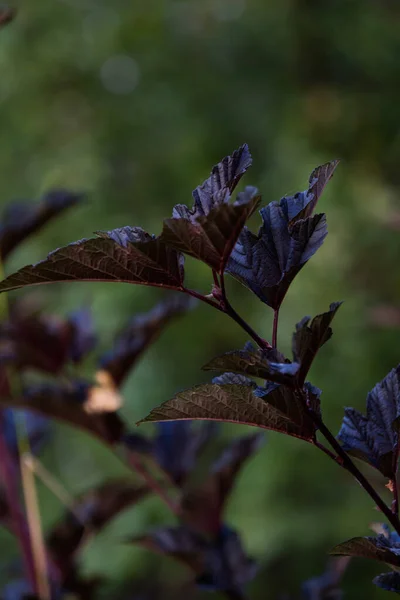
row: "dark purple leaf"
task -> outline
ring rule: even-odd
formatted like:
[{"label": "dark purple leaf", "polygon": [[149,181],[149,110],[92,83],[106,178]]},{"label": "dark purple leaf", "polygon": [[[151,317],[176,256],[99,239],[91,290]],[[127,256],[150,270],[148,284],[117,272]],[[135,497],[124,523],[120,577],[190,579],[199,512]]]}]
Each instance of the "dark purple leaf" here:
[{"label": "dark purple leaf", "polygon": [[124,328],[116,339],[113,348],[100,359],[100,368],[108,372],[111,376],[117,386],[120,386],[131,368],[151,343],[155,341],[167,325],[176,317],[181,315],[193,305],[193,299],[185,296],[172,296],[157,305],[147,313],[135,316]]},{"label": "dark purple leaf", "polygon": [[301,386],[304,382],[307,374],[316,355],[323,344],[331,338],[332,332],[330,324],[342,302],[337,302],[330,305],[329,311],[316,316],[310,323],[310,317],[305,317],[301,322],[296,325],[296,330],[293,337],[293,349],[294,361],[300,364],[297,380]]},{"label": "dark purple leaf", "polygon": [[9,320],[0,324],[1,356],[3,361],[10,362],[19,369],[33,368],[52,374],[58,373],[69,359],[70,347],[72,339],[72,330],[68,322],[53,315],[47,315],[33,310],[33,308],[22,302],[12,306]]},{"label": "dark purple leaf", "polygon": [[[273,430],[313,442],[315,437],[315,429],[314,425],[308,416],[298,393],[287,386],[279,386],[272,383],[267,387],[253,389],[251,385],[224,385],[210,384],[200,385],[188,390],[178,393],[175,397],[152,410],[148,416],[138,422],[180,420],[195,419],[220,421],[245,424]],[[311,389],[306,389],[310,405],[318,409],[319,399]]]},{"label": "dark purple leaf", "polygon": [[324,573],[305,582],[302,587],[302,597],[305,600],[342,600],[344,596],[342,591],[340,588],[340,583],[351,558],[344,556],[336,558],[331,558]]},{"label": "dark purple leaf", "polygon": [[247,556],[242,547],[240,539],[236,532],[226,527],[222,527],[217,536],[211,541],[207,540],[201,536],[183,527],[159,529],[149,535],[131,541],[153,551],[169,556],[178,560],[195,572],[197,585],[202,588],[215,591],[222,591],[230,598],[243,598],[243,587],[254,578],[257,569],[254,561]]},{"label": "dark purple leaf", "polygon": [[373,583],[377,586],[387,591],[393,592],[399,594],[400,594],[400,573],[393,571],[392,572],[384,573],[378,576],[373,579]]},{"label": "dark purple leaf", "polygon": [[223,374],[212,379],[212,383],[220,385],[232,384],[235,385],[243,385],[248,386],[254,389],[258,388],[257,387],[256,383],[252,380],[243,375],[231,372],[227,372]]},{"label": "dark purple leaf", "polygon": [[338,555],[356,557],[368,558],[377,561],[383,562],[395,566],[400,567],[400,543],[394,541],[382,534],[375,537],[356,537],[351,539],[336,546],[331,550],[330,554],[338,556]]},{"label": "dark purple leaf", "polygon": [[[276,350],[264,350],[256,348],[250,348],[226,353],[213,359],[202,368],[205,370],[211,370],[224,371],[246,375],[289,385],[294,382],[294,375],[297,371],[299,365],[294,363],[284,362],[283,356],[277,356]],[[274,362],[280,358],[283,362]]]},{"label": "dark purple leaf", "polygon": [[182,485],[192,470],[200,453],[215,431],[216,423],[212,422],[205,423],[196,429],[190,421],[170,421],[158,423],[158,430],[154,445],[154,455],[157,462],[162,469],[169,474],[173,481],[178,485]]},{"label": "dark purple leaf", "polygon": [[305,219],[311,215],[315,209],[316,205],[324,190],[327,184],[333,175],[339,163],[339,160],[334,160],[317,167],[311,174],[309,180],[309,185],[306,191],[298,193],[293,196],[286,197],[281,200],[282,203],[286,203],[288,213],[291,224],[300,219]]},{"label": "dark purple leaf", "polygon": [[108,444],[118,443],[125,431],[125,426],[122,420],[115,412],[106,412],[90,413],[85,410],[85,405],[90,389],[90,385],[77,382],[71,382],[64,384],[37,384],[27,387],[22,394],[11,399],[5,398],[0,399],[2,405],[11,408],[21,408],[28,409],[52,419],[57,419],[84,430],[99,438]]},{"label": "dark purple leaf", "polygon": [[57,282],[78,281],[108,281],[138,284],[181,290],[183,283],[183,257],[171,247],[167,247],[160,239],[150,235],[140,228],[127,227],[106,232],[97,232],[98,238],[80,240],[50,253],[46,259],[34,265],[26,266],[0,283],[0,292],[8,291],[28,286]]},{"label": "dark purple leaf", "polygon": [[83,495],[65,515],[61,521],[50,533],[47,540],[47,549],[52,560],[60,570],[64,577],[67,577],[71,569],[76,553],[91,534],[99,531],[120,512],[138,502],[148,494],[148,489],[142,486],[140,487],[126,479],[117,479],[105,483]]},{"label": "dark purple leaf", "polygon": [[297,223],[290,230],[287,218],[278,203],[272,203],[260,211],[264,222],[257,236],[245,227],[241,233],[228,261],[227,271],[252,291],[264,302],[275,309],[280,306],[292,281],[301,269],[322,244],[327,232],[325,215],[319,214]]},{"label": "dark purple leaf", "polygon": [[390,479],[394,478],[393,454],[396,448],[398,441],[397,425],[400,412],[400,365],[394,369],[380,382],[374,387],[367,397],[367,412],[366,417],[353,408],[346,408],[342,425],[338,437],[346,451],[356,456],[375,467]]},{"label": "dark purple leaf", "polygon": [[257,566],[254,560],[248,557],[244,551],[241,541],[237,533],[233,530],[227,527],[222,527],[218,537],[205,556],[205,572],[196,579],[197,583],[201,588],[213,591],[222,591],[232,600],[245,599],[244,590],[245,586],[255,577],[257,570]]},{"label": "dark purple leaf", "polygon": [[255,195],[248,198],[247,203],[233,204],[226,203],[216,206],[205,216],[198,216],[195,222],[181,217],[170,218],[165,220],[161,239],[167,244],[172,246],[177,250],[203,261],[218,273],[222,274],[240,233],[249,217],[254,213],[262,197]]},{"label": "dark purple leaf", "polygon": [[326,220],[323,214],[311,215],[326,183],[332,174],[338,162],[334,162],[317,168],[311,176],[308,190],[291,197],[283,197],[280,202],[272,202],[260,211],[263,223],[257,236],[244,226],[229,260],[227,269],[231,274],[252,291],[264,302],[275,309],[279,307],[293,279],[304,265],[321,246],[327,233]]},{"label": "dark purple leaf", "polygon": [[169,556],[183,563],[196,573],[201,574],[203,570],[204,559],[203,555],[207,546],[205,540],[197,534],[182,526],[176,527],[165,527],[158,529],[147,535],[130,539],[131,543],[137,544],[151,551]]},{"label": "dark purple leaf", "polygon": [[184,493],[182,500],[183,517],[190,527],[201,533],[208,533],[215,536],[220,530],[222,525],[224,508],[237,476],[244,464],[260,447],[265,440],[263,432],[245,436],[234,440],[224,451],[212,467],[209,475],[201,485]]},{"label": "dark purple leaf", "polygon": [[[39,202],[17,202],[8,206],[4,212],[0,220],[0,255],[3,262],[13,249],[22,242],[30,235],[39,229],[51,219],[59,215],[66,209],[75,205],[82,200],[83,195],[64,190],[53,190],[45,195],[43,199]],[[1,9],[0,11],[0,25],[1,23]]]},{"label": "dark purple leaf", "polygon": [[97,338],[94,328],[92,313],[89,308],[82,308],[71,313],[68,318],[68,322],[72,330],[69,352],[69,356],[74,363],[78,363],[96,346]]},{"label": "dark purple leaf", "polygon": [[[188,219],[194,222],[199,217],[208,215],[212,209],[226,201],[226,197],[230,195],[233,191],[243,175],[252,164],[252,159],[247,144],[244,144],[230,156],[226,156],[222,161],[213,167],[210,177],[200,186],[193,191],[194,205],[191,211],[184,205],[178,205],[174,208],[173,217]],[[243,196],[239,199],[242,200]]]},{"label": "dark purple leaf", "polygon": [[165,220],[161,239],[178,250],[203,261],[218,273],[222,274],[239,235],[247,220],[256,209],[260,201],[256,188],[250,187],[238,195],[237,200],[233,204],[229,203],[232,192],[245,172],[251,165],[252,160],[246,143],[237,150],[230,156],[225,157],[218,165],[214,166],[210,177],[193,192],[194,206],[190,209],[184,205],[175,205],[172,218]]}]

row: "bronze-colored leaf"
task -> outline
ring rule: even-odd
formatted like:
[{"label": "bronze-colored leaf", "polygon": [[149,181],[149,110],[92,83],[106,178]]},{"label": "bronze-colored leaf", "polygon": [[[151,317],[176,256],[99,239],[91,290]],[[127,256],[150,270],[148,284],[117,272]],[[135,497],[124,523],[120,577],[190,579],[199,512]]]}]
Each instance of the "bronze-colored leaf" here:
[{"label": "bronze-colored leaf", "polygon": [[199,216],[195,222],[181,218],[174,218],[166,219],[161,237],[162,241],[180,251],[204,262],[221,275],[224,271],[226,264],[235,245],[239,235],[249,217],[254,213],[262,197],[254,195],[245,203],[237,204],[223,204],[215,206],[206,216]]},{"label": "bronze-colored leaf", "polygon": [[376,537],[354,537],[336,546],[331,550],[330,554],[335,555],[342,555],[356,557],[368,558],[376,561],[383,562],[400,568],[400,544],[392,544],[390,540],[383,535],[379,535]]},{"label": "bronze-colored leaf", "polygon": [[180,254],[157,238],[148,234],[139,228],[126,227],[108,232],[98,232],[99,237],[79,241],[51,252],[46,259],[34,265],[26,266],[0,283],[0,292],[8,291],[28,286],[70,281],[85,281],[120,282],[153,286],[181,290],[183,283],[183,259]]},{"label": "bronze-colored leaf", "polygon": [[[253,387],[246,385],[228,385],[206,384],[178,393],[175,397],[152,410],[149,415],[139,422],[191,419],[212,420],[244,424],[273,430],[304,439],[311,442],[315,439],[315,426],[307,414],[299,394],[286,386],[271,384],[266,388],[257,388],[253,394]],[[310,390],[311,403],[318,404],[318,400]]]}]

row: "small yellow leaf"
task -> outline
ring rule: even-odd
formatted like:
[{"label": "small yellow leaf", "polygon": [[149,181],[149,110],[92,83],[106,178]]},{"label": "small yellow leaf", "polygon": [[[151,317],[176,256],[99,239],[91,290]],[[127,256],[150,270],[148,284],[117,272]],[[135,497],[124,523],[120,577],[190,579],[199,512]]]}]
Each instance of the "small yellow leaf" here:
[{"label": "small yellow leaf", "polygon": [[99,370],[95,376],[96,384],[89,389],[88,396],[84,404],[85,411],[90,414],[96,413],[113,412],[121,408],[123,401],[111,376],[106,370]]},{"label": "small yellow leaf", "polygon": [[394,491],[394,484],[393,480],[389,480],[389,481],[385,486],[392,494]]}]

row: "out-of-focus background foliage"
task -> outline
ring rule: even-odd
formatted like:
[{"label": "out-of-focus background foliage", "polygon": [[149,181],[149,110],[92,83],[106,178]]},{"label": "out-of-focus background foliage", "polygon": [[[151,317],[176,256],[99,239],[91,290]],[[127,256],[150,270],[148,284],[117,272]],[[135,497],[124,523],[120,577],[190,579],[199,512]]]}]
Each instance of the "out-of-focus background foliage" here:
[{"label": "out-of-focus background foliage", "polygon": [[[9,270],[44,257],[49,250],[98,231],[132,223],[157,234],[175,202],[191,203],[191,190],[208,176],[211,166],[246,140],[255,161],[244,182],[260,187],[265,203],[305,187],[313,167],[336,157],[343,160],[322,199],[320,209],[327,212],[330,233],[324,245],[295,281],[282,310],[279,346],[288,353],[293,325],[305,315],[324,311],[332,300],[346,300],[334,323],[334,337],[322,351],[312,370],[312,382],[323,389],[323,411],[334,432],[338,432],[345,404],[364,410],[366,392],[399,361],[400,253],[400,126],[400,4],[392,0],[282,0],[275,2],[257,0],[20,0],[17,19],[0,33],[0,145],[1,205],[18,198],[37,198],[50,187],[61,186],[89,192],[84,206],[68,213],[14,253]],[[380,519],[367,496],[351,478],[308,444],[271,433],[263,450],[245,468],[228,509],[229,522],[241,531],[247,548],[260,562],[260,572],[250,589],[251,599],[282,598],[286,592],[298,592],[302,581],[323,571],[328,549],[349,536],[369,534],[368,523]],[[204,305],[175,323],[152,348],[126,384],[124,412],[133,423],[179,389],[209,379],[199,367],[216,354],[240,346],[247,340],[234,323]],[[155,498],[121,515],[85,550],[84,572],[106,574],[111,582],[103,598],[117,598],[125,580],[143,577],[186,578],[167,560],[121,544],[120,538],[139,533],[168,518],[161,503]],[[156,290],[124,285],[71,284],[50,286],[40,291],[48,308],[61,314],[86,302],[91,304],[105,348],[118,328],[135,312],[146,310],[163,295]],[[72,494],[123,470],[122,466],[92,439],[61,425],[42,459]],[[386,594],[369,583],[380,567],[355,559],[344,579],[346,598],[383,598]],[[234,281],[229,288],[235,306],[262,335],[270,338],[271,312]],[[52,524],[64,509],[42,485],[39,495],[45,524]],[[206,292],[211,287],[207,269],[190,262],[192,282]],[[225,438],[245,432],[240,426],[224,426],[216,451]],[[3,551],[8,557],[17,550],[8,536]]]}]

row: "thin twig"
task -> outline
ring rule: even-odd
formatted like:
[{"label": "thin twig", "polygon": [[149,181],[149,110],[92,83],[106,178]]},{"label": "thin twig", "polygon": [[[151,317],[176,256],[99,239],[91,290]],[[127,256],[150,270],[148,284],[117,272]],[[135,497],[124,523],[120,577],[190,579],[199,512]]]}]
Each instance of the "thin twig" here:
[{"label": "thin twig", "polygon": [[342,464],[341,460],[332,452],[328,448],[318,441],[316,440],[314,443],[315,446],[326,454],[333,460],[339,464]]},{"label": "thin twig", "polygon": [[202,294],[194,290],[187,288],[182,288],[182,290],[181,291],[201,301],[206,303],[214,308],[215,308],[221,312],[225,312],[221,306],[210,297]]},{"label": "thin twig", "polygon": [[[318,415],[313,411],[309,409],[309,414],[312,419],[319,430],[337,454],[343,467],[353,475],[366,492],[367,492],[398,534],[400,535],[400,523],[398,517],[393,513],[370,483],[357,467],[329,429]],[[337,458],[334,458],[335,462],[338,464]]]},{"label": "thin twig", "polygon": [[80,515],[76,512],[73,498],[65,488],[44,466],[36,457],[30,454],[26,454],[24,460],[26,467],[30,469],[54,495],[62,504],[76,516],[77,520],[80,520]]},{"label": "thin twig", "polygon": [[278,324],[279,318],[279,313],[280,309],[279,307],[274,310],[273,330],[272,333],[272,347],[276,349],[277,347]]},{"label": "thin twig", "polygon": [[36,574],[37,586],[37,594],[41,600],[51,600],[51,595],[48,574],[46,552],[42,528],[40,511],[37,498],[36,488],[33,471],[26,463],[29,459],[29,455],[20,455],[20,461],[23,491],[26,504],[27,518],[29,529]]},{"label": "thin twig", "polygon": [[229,302],[226,302],[226,313],[244,330],[248,333],[248,334],[256,343],[261,349],[271,349],[271,344],[267,341],[259,336],[251,327],[234,309]]},{"label": "thin twig", "polygon": [[205,296],[194,290],[185,288],[184,292],[195,298],[210,305],[225,314],[231,317],[241,328],[245,330],[248,334],[257,344],[261,349],[270,349],[271,345],[267,341],[260,337],[234,309],[226,298],[222,306],[207,296]]},{"label": "thin twig", "polygon": [[269,349],[272,347],[271,344],[259,336],[251,327],[235,310],[228,299],[226,291],[225,284],[224,274],[221,274],[220,278],[221,284],[221,289],[223,301],[223,308],[225,308],[225,312],[240,326],[248,333],[261,349]]},{"label": "thin twig", "polygon": [[216,271],[213,268],[212,272],[213,276],[214,284],[217,288],[220,288],[220,283],[218,279],[218,275]]}]

